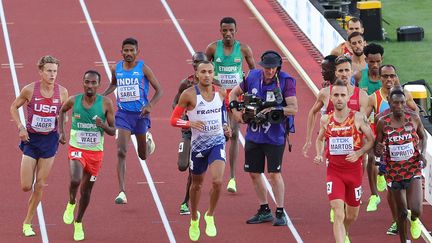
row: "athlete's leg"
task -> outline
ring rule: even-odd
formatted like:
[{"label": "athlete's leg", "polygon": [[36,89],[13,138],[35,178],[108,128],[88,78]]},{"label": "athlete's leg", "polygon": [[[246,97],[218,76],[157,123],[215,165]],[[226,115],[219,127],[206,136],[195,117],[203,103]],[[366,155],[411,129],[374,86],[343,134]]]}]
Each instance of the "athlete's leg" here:
[{"label": "athlete's leg", "polygon": [[83,167],[80,161],[76,160],[70,160],[70,174],[71,180],[70,184],[69,191],[70,196],[69,201],[70,204],[75,204],[76,200],[77,191],[82,179],[83,175]]},{"label": "athlete's leg", "polygon": [[335,199],[330,201],[330,205],[334,212],[333,232],[335,239],[336,243],[341,243],[345,242],[346,231],[344,226],[345,212],[345,204],[343,200],[339,199]]},{"label": "athlete's leg", "polygon": [[212,178],[212,187],[210,191],[210,206],[207,212],[207,215],[212,216],[213,216],[220,194],[223,177],[225,166],[225,162],[221,160],[216,160],[210,164],[209,168]]},{"label": "athlete's leg", "polygon": [[407,216],[408,214],[407,209],[406,190],[400,189],[397,190],[393,189],[389,189],[393,191],[392,192],[393,199],[396,205],[397,220],[397,224],[399,233],[400,241],[402,242],[406,242],[407,238]]},{"label": "athlete's leg", "polygon": [[250,176],[252,180],[256,194],[257,194],[259,202],[260,205],[267,204],[268,204],[267,195],[267,191],[264,180],[262,176],[262,173],[249,173]]},{"label": "athlete's leg", "polygon": [[96,181],[92,180],[92,175],[86,171],[84,171],[82,178],[80,192],[80,198],[78,211],[77,216],[75,220],[75,222],[82,222],[82,219],[86,209],[89,204],[90,200],[91,194],[92,189],[95,182]]},{"label": "athlete's leg", "polygon": [[278,207],[284,207],[284,194],[285,190],[284,183],[281,173],[269,173],[270,177],[270,181],[275,198],[277,208]]},{"label": "athlete's leg", "polygon": [[127,130],[121,128],[116,129],[118,133],[117,142],[117,158],[118,156],[117,172],[119,184],[119,187],[120,191],[125,191],[125,175],[126,165],[125,163],[127,151],[127,146],[130,139],[131,131]]},{"label": "athlete's leg", "polygon": [[190,170],[188,173],[188,177],[187,181],[186,190],[184,201],[181,203],[184,204],[184,203],[188,204],[190,195],[190,189],[192,181],[192,178]]},{"label": "athlete's leg", "polygon": [[414,220],[420,217],[422,214],[423,207],[422,206],[423,199],[422,180],[419,178],[413,178],[410,183],[408,188],[406,192],[407,196],[407,202],[411,211],[411,220]]},{"label": "athlete's leg", "polygon": [[235,178],[235,173],[236,169],[237,159],[239,151],[238,141],[239,135],[239,123],[236,122],[232,117],[232,113],[228,112],[229,119],[231,130],[232,128],[232,135],[230,139],[231,144],[230,145],[229,153],[230,173],[230,178]]},{"label": "athlete's leg", "polygon": [[369,184],[371,192],[371,195],[375,195],[376,196],[378,195],[377,184],[377,178],[378,172],[377,168],[375,164],[375,158],[374,153],[372,148],[365,157],[367,157],[367,171]]},{"label": "athlete's leg", "polygon": [[24,221],[25,224],[31,224],[36,208],[42,197],[44,184],[45,184],[46,179],[50,172],[54,161],[54,157],[44,159],[40,158],[36,164],[36,180],[34,184],[34,189],[29,200],[28,207],[28,209],[26,217]]},{"label": "athlete's leg", "polygon": [[198,219],[197,208],[200,198],[201,194],[202,183],[203,183],[205,173],[198,175],[196,175],[192,174],[192,183],[190,189],[190,200],[191,216],[193,220],[197,220]]},{"label": "athlete's leg", "polygon": [[146,133],[142,134],[136,134],[135,136],[137,140],[138,152],[139,158],[143,160],[145,160],[146,159],[148,155],[148,151],[149,151],[146,137]]},{"label": "athlete's leg", "polygon": [[389,188],[387,188],[387,200],[389,207],[391,211],[393,222],[397,222],[397,211],[396,204],[394,200],[393,194],[393,190],[392,190]]},{"label": "athlete's leg", "polygon": [[360,206],[356,206],[354,207],[347,205],[345,205],[345,214],[344,225],[346,234],[348,234],[349,230],[349,228],[353,222],[357,220],[358,214],[359,214]]},{"label": "athlete's leg", "polygon": [[35,169],[37,161],[34,158],[24,155],[22,157],[20,172],[21,183],[21,187],[24,192],[27,192],[31,190],[34,181],[34,177]]}]

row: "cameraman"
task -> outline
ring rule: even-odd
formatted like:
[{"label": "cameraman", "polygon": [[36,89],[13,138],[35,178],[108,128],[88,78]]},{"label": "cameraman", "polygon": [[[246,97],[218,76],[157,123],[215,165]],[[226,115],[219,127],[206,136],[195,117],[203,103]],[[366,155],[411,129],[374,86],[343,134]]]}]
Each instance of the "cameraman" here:
[{"label": "cameraman", "polygon": [[[283,179],[281,173],[281,167],[285,145],[286,125],[286,116],[293,115],[297,112],[296,85],[296,80],[284,72],[280,71],[282,63],[282,58],[276,51],[267,51],[262,54],[259,64],[264,69],[252,69],[245,80],[234,88],[230,94],[230,107],[238,106],[237,98],[241,95],[245,93],[254,95],[265,103],[277,103],[273,107],[269,107],[264,109],[259,112],[258,116],[277,110],[283,110],[285,118],[279,123],[262,122],[258,125],[253,119],[248,124],[246,135],[245,154],[245,163],[244,170],[250,174],[256,192],[260,203],[260,207],[256,215],[247,220],[247,224],[257,224],[272,221],[274,226],[280,226],[288,224],[283,210],[285,189]],[[270,175],[270,180],[276,201],[276,219],[273,221],[273,217],[267,201],[267,191],[262,173],[264,173],[265,159],[267,157],[267,170]],[[232,108],[233,116],[238,122],[245,123],[243,118],[247,107],[244,110]]]}]

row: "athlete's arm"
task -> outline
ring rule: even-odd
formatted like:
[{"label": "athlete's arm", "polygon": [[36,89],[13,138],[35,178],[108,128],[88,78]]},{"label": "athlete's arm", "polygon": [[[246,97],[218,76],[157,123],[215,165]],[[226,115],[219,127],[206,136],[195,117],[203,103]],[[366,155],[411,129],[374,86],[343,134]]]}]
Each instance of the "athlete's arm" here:
[{"label": "athlete's arm", "polygon": [[413,98],[410,92],[408,91],[404,91],[406,99],[406,102],[407,106],[418,114],[419,114],[419,109],[417,105],[413,99]]},{"label": "athlete's arm", "polygon": [[368,106],[368,97],[369,97],[366,92],[362,89],[360,89],[359,97],[360,107],[360,112],[363,112],[361,113],[366,114],[366,110]]},{"label": "athlete's arm", "polygon": [[304,157],[308,157],[307,153],[311,145],[312,134],[316,120],[316,116],[317,114],[321,109],[324,105],[325,94],[324,93],[326,88],[322,89],[321,89],[314,104],[308,113],[307,124],[306,140],[304,145],[302,149]]},{"label": "athlete's arm", "polygon": [[384,120],[381,118],[380,118],[377,123],[376,128],[376,137],[375,141],[374,150],[375,156],[379,157],[383,154],[385,146],[383,142],[384,138],[383,133],[384,124]]},{"label": "athlete's arm", "polygon": [[111,72],[111,80],[110,84],[102,94],[104,96],[106,96],[110,94],[116,89],[117,85],[117,81],[115,73],[115,66],[111,66],[110,68]]},{"label": "athlete's arm", "polygon": [[[354,77],[355,83],[360,85],[360,81],[362,76],[362,72],[360,71],[359,71],[355,73]],[[362,89],[366,91],[367,91],[367,88],[360,88]]]},{"label": "athlete's arm", "polygon": [[419,144],[420,142],[419,150],[421,151],[420,156],[420,160],[423,161],[423,166],[425,167],[427,164],[426,158],[427,140],[427,136],[422,122],[419,116],[417,115],[413,115],[412,117],[414,122],[417,124],[417,129],[416,131],[419,137]]},{"label": "athlete's arm", "polygon": [[[237,101],[239,96],[243,94],[244,92],[240,86],[241,85],[236,85],[231,91],[229,95],[229,99],[230,103],[233,101]],[[234,120],[240,123],[244,123],[243,119],[242,118],[242,112],[234,108],[235,109],[230,109],[233,115]]]},{"label": "athlete's arm", "polygon": [[96,117],[96,126],[101,127],[104,131],[107,134],[111,136],[115,135],[115,131],[116,129],[114,123],[115,120],[114,115],[114,109],[112,101],[107,97],[103,97],[103,103],[105,114],[106,119],[106,123],[105,123],[101,121],[103,120],[98,117]]},{"label": "athlete's arm", "polygon": [[[16,123],[17,127],[21,133],[21,130],[25,130],[25,125],[23,125],[21,120],[20,119],[18,109],[31,100],[33,93],[33,89],[34,83],[33,83],[24,87],[21,91],[18,97],[16,97],[16,98],[11,105],[10,110],[11,115],[14,122]],[[21,134],[20,135],[21,138]]]},{"label": "athlete's arm", "polygon": [[347,155],[346,160],[350,162],[355,162],[368,151],[373,147],[374,141],[374,137],[371,129],[366,116],[362,113],[360,112],[356,112],[355,117],[355,126],[356,126],[358,130],[362,131],[366,138],[366,141],[360,149],[351,153]]},{"label": "athlete's arm", "polygon": [[151,86],[152,86],[155,91],[155,92],[152,98],[146,106],[142,108],[141,114],[144,115],[148,113],[150,113],[152,106],[153,106],[159,101],[163,94],[163,91],[158,81],[150,68],[146,65],[144,65],[143,68],[143,72],[149,81]]},{"label": "athlete's arm", "polygon": [[337,46],[331,51],[330,55],[333,55],[338,56],[343,55],[342,51],[342,47],[343,43],[342,43]]},{"label": "athlete's arm", "polygon": [[320,128],[318,136],[316,140],[316,155],[314,159],[314,163],[319,164],[322,162],[323,162],[323,156],[322,156],[324,145],[324,141],[325,137],[324,137],[327,125],[328,125],[328,115],[323,115],[320,120]]},{"label": "athlete's arm", "polygon": [[173,110],[174,109],[176,105],[177,105],[181,94],[184,90],[188,88],[188,81],[189,80],[185,79],[181,81],[180,84],[178,91],[175,97],[174,98],[172,106]]},{"label": "athlete's arm", "polygon": [[66,137],[64,131],[64,125],[66,122],[66,112],[70,110],[73,106],[75,101],[75,96],[71,96],[65,101],[60,109],[59,116],[59,141],[61,144],[65,144],[66,142]]},{"label": "athlete's arm", "polygon": [[170,124],[173,126],[183,128],[194,128],[199,130],[203,130],[205,126],[205,123],[201,121],[188,121],[181,119],[181,116],[185,113],[186,109],[192,107],[191,100],[192,102],[193,98],[192,95],[196,95],[194,90],[190,88],[186,90],[180,95],[179,101],[177,105],[174,109],[171,116],[170,120]]},{"label": "athlete's arm", "polygon": [[255,64],[251,48],[247,45],[245,44],[241,44],[241,50],[242,54],[244,57],[248,65],[249,69],[249,70],[254,69],[255,69]]},{"label": "athlete's arm", "polygon": [[374,93],[372,94],[368,97],[368,104],[365,110],[365,113],[366,117],[369,117],[372,111],[375,110],[374,103],[375,105],[375,95]]},{"label": "athlete's arm", "polygon": [[206,49],[205,52],[206,55],[208,60],[211,61],[213,61],[216,48],[216,42],[212,42],[214,43],[209,44]]},{"label": "athlete's arm", "polygon": [[64,87],[60,85],[60,91],[61,103],[63,104],[68,98],[68,90]]}]

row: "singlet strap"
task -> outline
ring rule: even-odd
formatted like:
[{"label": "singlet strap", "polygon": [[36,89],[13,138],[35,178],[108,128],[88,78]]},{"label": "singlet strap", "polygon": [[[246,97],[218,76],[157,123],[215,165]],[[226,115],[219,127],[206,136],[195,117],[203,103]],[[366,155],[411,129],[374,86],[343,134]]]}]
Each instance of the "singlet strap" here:
[{"label": "singlet strap", "polygon": [[197,85],[194,86],[194,87],[196,91],[196,94],[199,95],[200,95],[200,91]]}]

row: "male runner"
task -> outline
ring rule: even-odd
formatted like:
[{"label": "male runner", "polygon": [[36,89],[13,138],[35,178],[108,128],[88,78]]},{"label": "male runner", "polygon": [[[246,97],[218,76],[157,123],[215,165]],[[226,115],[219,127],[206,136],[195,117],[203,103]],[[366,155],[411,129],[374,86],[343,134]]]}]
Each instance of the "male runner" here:
[{"label": "male runner", "polygon": [[[353,53],[352,49],[350,48],[349,43],[348,41],[344,41],[344,42],[340,44],[332,50],[330,54],[333,55],[339,56],[344,55],[348,57],[352,57]],[[349,20],[347,24],[347,28],[346,33],[347,31],[347,36],[354,32],[359,32],[363,34],[364,32],[363,24],[359,18],[354,17]]]}]

